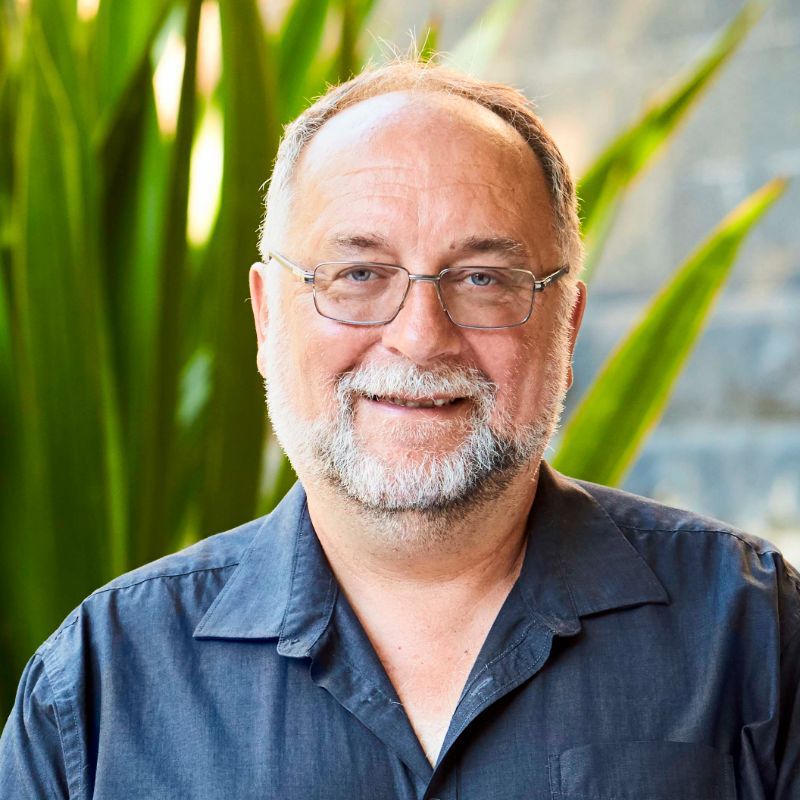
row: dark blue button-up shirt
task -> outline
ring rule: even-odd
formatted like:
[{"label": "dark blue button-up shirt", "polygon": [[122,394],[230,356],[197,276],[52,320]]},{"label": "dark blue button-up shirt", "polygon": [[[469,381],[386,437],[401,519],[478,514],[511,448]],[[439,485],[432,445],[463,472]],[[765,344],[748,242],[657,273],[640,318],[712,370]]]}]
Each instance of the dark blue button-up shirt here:
[{"label": "dark blue button-up shirt", "polygon": [[569,481],[544,466],[532,512],[525,563],[466,681],[436,766],[429,764],[375,652],[330,571],[308,516],[303,488],[298,484],[273,513],[123,576],[90,596],[33,656],[22,679],[16,704],[0,741],[0,796],[5,800],[28,798],[170,798],[281,798],[285,800],[385,798],[607,800],[798,800],[800,793],[800,578],[772,546],[704,519],[613,490]]}]

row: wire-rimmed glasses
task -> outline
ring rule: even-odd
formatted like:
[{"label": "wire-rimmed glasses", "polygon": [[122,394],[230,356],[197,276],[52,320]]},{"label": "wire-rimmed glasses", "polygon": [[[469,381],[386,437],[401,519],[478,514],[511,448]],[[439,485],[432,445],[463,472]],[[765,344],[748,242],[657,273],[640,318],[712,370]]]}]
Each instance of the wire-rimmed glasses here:
[{"label": "wire-rimmed glasses", "polygon": [[501,329],[519,326],[528,321],[533,311],[535,294],[567,274],[569,265],[562,266],[542,280],[537,280],[532,272],[526,269],[479,266],[450,267],[443,269],[436,275],[413,274],[400,265],[371,262],[353,261],[321,262],[310,271],[272,250],[269,257],[312,286],[315,309],[324,317],[346,324],[360,326],[376,326],[390,323],[400,313],[413,282],[435,283],[441,306],[452,323],[458,327],[482,329]]}]

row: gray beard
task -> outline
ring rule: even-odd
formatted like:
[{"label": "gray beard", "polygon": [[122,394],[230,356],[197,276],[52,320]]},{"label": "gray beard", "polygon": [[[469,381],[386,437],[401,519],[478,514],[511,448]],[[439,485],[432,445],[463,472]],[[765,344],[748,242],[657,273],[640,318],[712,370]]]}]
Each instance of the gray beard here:
[{"label": "gray beard", "polygon": [[473,413],[461,432],[464,441],[452,451],[438,454],[425,451],[424,439],[435,433],[436,424],[423,426],[424,433],[408,459],[398,453],[391,462],[369,451],[357,436],[354,415],[354,406],[357,396],[341,382],[337,392],[337,415],[333,422],[316,426],[313,439],[315,460],[321,476],[347,496],[374,514],[383,515],[400,512],[425,512],[425,516],[459,512],[494,499],[529,462],[541,445],[541,433],[528,428],[512,437],[504,436],[490,426],[488,419],[493,403],[494,387],[487,386],[483,395],[473,399]]},{"label": "gray beard", "polygon": [[[540,459],[556,427],[561,405],[557,400],[536,424],[515,427],[505,420],[496,421],[495,401],[498,388],[478,369],[450,365],[423,370],[410,362],[366,366],[340,376],[335,388],[335,412],[333,418],[302,426],[286,409],[282,368],[272,359],[273,368],[267,374],[266,389],[275,432],[284,449],[316,478],[323,481],[349,500],[357,503],[361,512],[393,527],[407,527],[409,515],[417,517],[428,537],[439,538],[454,519],[497,499],[523,470]],[[370,451],[358,437],[355,422],[355,405],[360,396],[429,396],[437,394],[466,397],[473,407],[470,417],[459,424],[451,421],[421,423],[413,432],[402,422],[387,422],[385,434],[390,437],[402,427],[403,445],[390,461]],[[432,453],[426,446],[439,425],[452,432],[452,425],[460,425],[461,444],[446,453]]]}]

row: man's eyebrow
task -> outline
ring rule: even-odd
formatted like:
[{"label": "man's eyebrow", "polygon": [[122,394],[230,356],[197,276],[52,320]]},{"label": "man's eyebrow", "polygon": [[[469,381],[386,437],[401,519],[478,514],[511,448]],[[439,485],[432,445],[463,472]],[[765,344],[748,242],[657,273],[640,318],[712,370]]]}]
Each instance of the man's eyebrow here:
[{"label": "man's eyebrow", "polygon": [[522,242],[507,236],[471,236],[456,242],[452,243],[449,249],[464,253],[494,253],[514,256],[526,260],[530,259],[530,252],[527,246]]},{"label": "man's eyebrow", "polygon": [[[451,243],[450,250],[466,255],[471,254],[498,254],[507,255],[526,260],[530,259],[530,252],[528,248],[523,242],[508,236],[493,235],[487,236],[473,235]],[[336,246],[350,250],[389,249],[388,240],[380,234],[366,233],[364,234],[343,234],[335,236],[331,241]]]},{"label": "man's eyebrow", "polygon": [[351,250],[386,249],[389,247],[387,239],[379,234],[344,234],[335,236],[332,240],[333,244],[340,247]]}]

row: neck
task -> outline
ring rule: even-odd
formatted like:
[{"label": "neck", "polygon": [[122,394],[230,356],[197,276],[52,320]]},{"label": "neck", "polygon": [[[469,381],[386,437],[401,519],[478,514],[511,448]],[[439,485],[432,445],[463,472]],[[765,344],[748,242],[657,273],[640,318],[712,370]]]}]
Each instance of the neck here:
[{"label": "neck", "polygon": [[308,505],[311,519],[338,583],[365,630],[431,764],[435,764],[459,696],[476,657],[498,613],[521,570],[526,546],[526,520],[537,488],[538,469],[532,469],[510,481],[491,501],[437,515],[429,513],[375,514],[319,485],[309,484]]},{"label": "neck", "polygon": [[455,589],[477,592],[516,579],[524,557],[526,520],[536,491],[538,472],[538,468],[524,471],[513,479],[491,501],[447,511],[374,513],[328,486],[314,486],[307,492],[310,517],[334,573],[347,595],[370,586],[377,590],[441,595]]}]

